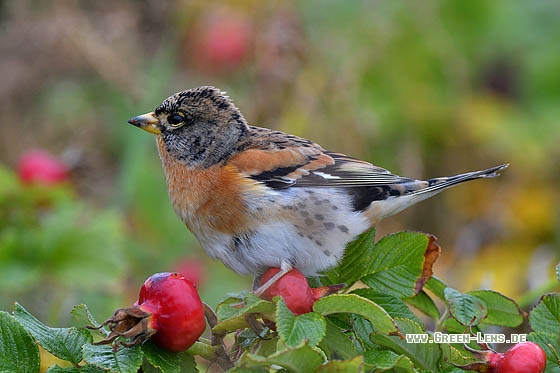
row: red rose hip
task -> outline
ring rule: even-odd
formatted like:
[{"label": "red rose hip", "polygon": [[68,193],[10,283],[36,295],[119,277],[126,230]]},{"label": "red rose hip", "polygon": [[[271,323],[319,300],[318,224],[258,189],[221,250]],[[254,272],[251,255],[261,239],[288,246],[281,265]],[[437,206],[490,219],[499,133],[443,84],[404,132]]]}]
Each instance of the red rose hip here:
[{"label": "red rose hip", "polygon": [[[312,311],[312,307],[315,300],[313,292],[309,286],[308,282],[304,275],[297,270],[293,269],[279,279],[262,293],[264,299],[270,300],[275,296],[280,295],[284,300],[288,308],[296,315],[307,313]],[[261,285],[265,283],[277,273],[280,271],[280,268],[271,268],[262,276],[260,284]]]},{"label": "red rose hip", "polygon": [[[319,299],[326,296],[337,292],[346,286],[345,284],[339,284],[323,286],[318,288],[310,288],[306,278],[298,269],[293,269],[280,278],[262,293],[262,298],[269,300],[278,295],[283,298],[288,308],[296,315],[311,312],[314,302]],[[265,272],[260,281],[260,287],[264,284],[280,271],[280,268],[270,268]]]},{"label": "red rose hip", "polygon": [[140,309],[152,313],[148,328],[156,331],[151,338],[156,345],[171,351],[184,351],[194,344],[203,333],[206,327],[203,305],[196,289],[192,282],[179,273],[158,273],[148,278],[141,289],[138,302]]},{"label": "red rose hip", "polygon": [[130,346],[141,344],[149,338],[157,345],[165,349],[176,352],[184,351],[194,344],[203,333],[206,325],[204,310],[204,306],[193,283],[180,273],[165,273],[152,274],[145,282],[140,291],[139,299],[132,307],[119,309],[114,312],[113,316],[102,325],[109,325],[111,332],[106,338],[96,344],[108,344],[120,337],[129,339],[121,341],[121,345]]},{"label": "red rose hip", "polygon": [[523,342],[515,345],[505,352],[501,358],[490,361],[490,372],[501,373],[538,373],[543,372],[546,366],[546,355],[543,349],[535,343],[531,342]]}]

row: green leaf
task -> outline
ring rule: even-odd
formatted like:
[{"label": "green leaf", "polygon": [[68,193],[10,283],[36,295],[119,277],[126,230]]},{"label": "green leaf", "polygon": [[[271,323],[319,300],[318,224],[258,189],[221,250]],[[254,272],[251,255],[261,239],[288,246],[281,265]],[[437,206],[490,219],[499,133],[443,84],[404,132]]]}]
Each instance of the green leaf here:
[{"label": "green leaf", "polygon": [[79,369],[75,367],[61,367],[57,365],[54,365],[48,368],[46,373],[80,373],[80,369]]},{"label": "green leaf", "polygon": [[515,301],[510,298],[503,295],[496,291],[490,290],[476,290],[467,292],[467,294],[472,295],[482,300],[485,304],[487,308],[487,315],[483,322],[483,323],[508,327],[518,327],[523,321],[523,314]]},{"label": "green leaf", "polygon": [[[477,326],[473,327],[469,327],[464,325],[460,323],[455,319],[451,317],[447,318],[446,318],[443,324],[443,329],[448,333],[460,334],[467,333],[473,328],[478,328]],[[475,329],[472,329],[473,331],[475,333]]]},{"label": "green leaf", "polygon": [[459,349],[450,344],[442,343],[440,345],[445,361],[451,363],[455,365],[464,365],[476,362],[476,359],[471,355],[473,354],[468,353],[463,349]]},{"label": "green leaf", "polygon": [[355,347],[349,336],[339,327],[334,324],[331,320],[327,319],[325,338],[320,342],[319,346],[325,353],[330,360],[344,360],[349,359],[357,355],[357,352]]},{"label": "green leaf", "polygon": [[439,320],[440,316],[441,316],[439,310],[430,296],[423,290],[413,297],[407,298],[403,300],[431,318],[435,321]]},{"label": "green leaf", "polygon": [[447,287],[447,285],[442,281],[439,278],[432,276],[427,282],[425,285],[425,288],[431,291],[437,297],[442,300],[445,300],[444,291]]},{"label": "green leaf", "polygon": [[161,369],[162,372],[169,373],[192,372],[197,371],[196,364],[192,355],[186,352],[176,353],[168,351],[157,346],[150,341],[148,341],[141,346],[145,358],[152,366]]},{"label": "green leaf", "polygon": [[312,312],[296,316],[289,310],[282,298],[279,298],[277,303],[276,320],[277,329],[280,336],[287,346],[292,348],[301,345],[302,341],[307,341],[310,346],[314,347],[322,340],[326,332],[326,322],[323,316],[316,312]]},{"label": "green leaf", "polygon": [[321,281],[326,284],[335,284],[344,283],[350,286],[366,274],[371,266],[374,259],[374,254],[375,228],[372,228],[361,234],[353,241],[348,244],[339,265],[325,272],[325,276]]},{"label": "green leaf", "polygon": [[447,287],[444,291],[445,300],[447,301],[451,315],[461,324],[467,326],[474,326],[479,324],[487,315],[487,311],[486,304],[480,299],[474,296],[468,294],[464,294],[454,289]]},{"label": "green leaf", "polygon": [[286,369],[291,372],[312,372],[323,363],[323,358],[321,354],[306,343],[305,343],[295,348],[290,348],[279,351],[278,352],[267,357],[264,357],[252,354],[245,354],[239,364],[242,368],[249,368],[268,367],[272,365],[278,365]]},{"label": "green leaf", "polygon": [[26,331],[11,315],[4,311],[0,311],[0,372],[39,372],[40,366],[39,348],[34,342],[32,338]]},{"label": "green leaf", "polygon": [[349,360],[334,360],[330,361],[325,364],[321,365],[315,372],[330,373],[360,372],[364,371],[364,357],[360,355],[353,358]]},{"label": "green leaf", "polygon": [[560,293],[550,293],[542,296],[535,307],[531,311],[529,317],[529,322],[532,329],[537,332],[552,333],[558,335],[560,334]]},{"label": "green leaf", "polygon": [[382,372],[386,371],[395,372],[417,372],[411,360],[407,356],[396,354],[395,352],[388,350],[369,350],[364,353],[364,358],[366,363],[373,368],[375,372]]},{"label": "green leaf", "polygon": [[86,365],[82,367],[81,366],[80,373],[103,373],[107,372],[107,370],[94,366],[90,365]]},{"label": "green leaf", "polygon": [[52,328],[45,325],[33,316],[23,307],[19,304],[15,302],[14,309],[14,316],[18,321],[37,341],[43,348],[55,356],[63,360],[69,361],[75,364],[79,363],[83,359],[82,350],[83,344],[91,343],[93,339],[90,333],[86,329],[66,328]]},{"label": "green leaf", "polygon": [[243,299],[231,297],[227,299],[218,306],[216,311],[220,322],[213,328],[213,332],[223,333],[225,332],[234,331],[241,328],[245,328],[249,326],[245,318],[245,315],[251,313],[266,314],[267,318],[273,321],[275,317],[274,314],[275,306],[272,302],[266,301],[257,297],[251,293],[247,293]]},{"label": "green leaf", "polygon": [[[434,343],[407,343],[406,339],[396,336],[390,336],[378,334],[372,334],[370,337],[373,342],[379,345],[387,347],[398,354],[403,354],[407,356],[414,362],[415,366],[434,371],[439,371],[438,365],[441,358],[441,351],[439,345]],[[398,324],[399,329],[403,335],[410,334],[419,334],[426,333],[421,325],[409,319],[394,319]]]},{"label": "green leaf", "polygon": [[425,257],[424,256],[430,241],[429,237],[425,234],[416,232],[401,232],[390,235],[384,237],[375,244],[375,249],[370,267],[367,271],[368,274],[362,277],[361,280],[370,287],[378,292],[390,294],[400,298],[413,296],[416,291],[416,284],[422,275]]},{"label": "green leaf", "polygon": [[75,322],[78,327],[92,326],[95,327],[97,331],[105,336],[109,335],[109,331],[103,328],[100,328],[100,324],[97,322],[88,309],[87,305],[83,304],[80,304],[73,307],[72,311],[70,312],[73,317]]},{"label": "green leaf", "polygon": [[314,311],[324,315],[328,315],[338,313],[351,313],[360,315],[370,321],[378,333],[387,334],[399,334],[396,324],[389,314],[381,307],[370,300],[355,294],[334,294],[329,296],[322,298],[315,302],[313,307]]},{"label": "green leaf", "polygon": [[350,328],[356,337],[355,344],[358,353],[363,353],[368,350],[373,349],[378,347],[370,340],[370,335],[375,332],[375,328],[372,325],[370,321],[359,315],[354,314],[350,316],[351,324]]},{"label": "green leaf", "polygon": [[267,356],[272,354],[276,352],[278,348],[278,338],[263,338],[261,337],[255,346],[255,348],[251,352],[262,356]]},{"label": "green leaf", "polygon": [[379,293],[372,289],[362,288],[364,289],[358,289],[352,292],[353,293],[368,299],[374,302],[380,306],[388,312],[391,317],[396,318],[398,317],[403,318],[407,318],[420,323],[420,321],[408,307],[405,302],[398,298],[389,294],[383,294]]},{"label": "green leaf", "polygon": [[137,372],[142,363],[143,357],[142,350],[138,347],[127,348],[125,347],[120,347],[115,349],[110,345],[97,345],[87,344],[83,346],[83,355],[86,362],[96,367],[111,371],[117,373],[133,373]]}]

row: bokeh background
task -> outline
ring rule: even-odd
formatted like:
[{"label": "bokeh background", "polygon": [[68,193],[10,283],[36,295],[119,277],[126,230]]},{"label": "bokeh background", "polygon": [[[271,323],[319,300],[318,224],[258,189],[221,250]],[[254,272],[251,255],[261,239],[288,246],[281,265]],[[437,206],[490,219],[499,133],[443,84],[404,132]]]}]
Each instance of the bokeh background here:
[{"label": "bokeh background", "polygon": [[[152,110],[171,93],[200,85],[215,85],[228,92],[251,124],[269,127],[312,139],[325,147],[373,162],[402,175],[419,178],[443,176],[511,162],[510,168],[498,179],[478,181],[450,190],[379,224],[378,236],[405,229],[426,231],[437,236],[443,251],[434,273],[456,289],[493,288],[530,306],[540,292],[556,287],[554,271],[560,252],[559,222],[560,138],[560,2],[552,0],[331,1],[327,0],[293,1],[106,1],[10,0],[0,2],[0,292],[0,309],[8,310],[16,299],[47,324],[62,326],[68,322],[68,313],[74,304],[87,303],[98,320],[108,317],[114,309],[132,304],[144,279],[155,272],[184,270],[197,280],[203,299],[214,307],[228,292],[250,289],[251,282],[206,257],[196,241],[175,216],[168,200],[163,174],[152,136],[127,124],[129,117]],[[18,175],[18,163],[30,149],[43,149],[63,161],[71,172],[67,181],[50,185],[24,184]]]}]

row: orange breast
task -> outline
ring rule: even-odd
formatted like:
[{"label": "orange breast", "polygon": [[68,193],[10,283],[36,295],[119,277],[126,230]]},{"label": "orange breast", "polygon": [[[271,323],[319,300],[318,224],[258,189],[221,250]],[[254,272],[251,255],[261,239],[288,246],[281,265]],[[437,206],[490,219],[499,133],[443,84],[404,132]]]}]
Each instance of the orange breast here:
[{"label": "orange breast", "polygon": [[250,217],[248,211],[248,198],[254,197],[263,192],[263,187],[244,177],[240,174],[236,167],[230,166],[214,166],[202,169],[190,168],[179,162],[169,155],[165,148],[162,139],[158,136],[157,144],[167,180],[168,189],[171,201],[176,211],[191,230],[195,231],[199,229],[214,229],[220,232],[232,234],[243,232],[248,229]]}]

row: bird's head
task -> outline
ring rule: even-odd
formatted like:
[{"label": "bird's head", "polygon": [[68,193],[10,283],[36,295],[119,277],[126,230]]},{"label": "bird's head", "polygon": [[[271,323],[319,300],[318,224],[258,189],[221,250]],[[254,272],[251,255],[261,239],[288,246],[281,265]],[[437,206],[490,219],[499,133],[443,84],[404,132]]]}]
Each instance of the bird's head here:
[{"label": "bird's head", "polygon": [[237,145],[247,134],[248,128],[246,121],[241,113],[225,93],[209,85],[179,92],[167,98],[152,112],[131,118],[128,122],[146,131],[160,136],[165,146],[165,150],[174,158],[190,167],[208,167],[223,161],[236,151]]}]

